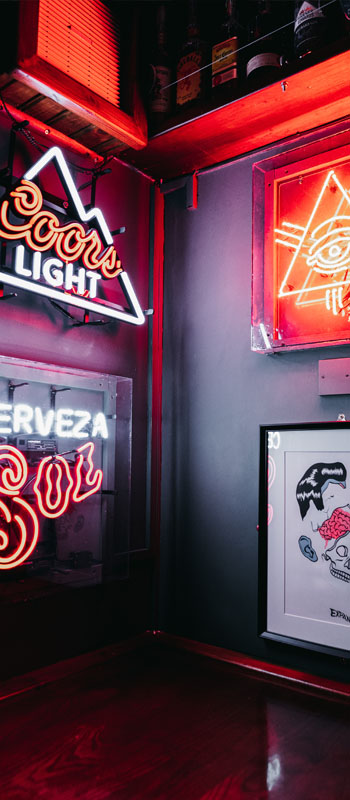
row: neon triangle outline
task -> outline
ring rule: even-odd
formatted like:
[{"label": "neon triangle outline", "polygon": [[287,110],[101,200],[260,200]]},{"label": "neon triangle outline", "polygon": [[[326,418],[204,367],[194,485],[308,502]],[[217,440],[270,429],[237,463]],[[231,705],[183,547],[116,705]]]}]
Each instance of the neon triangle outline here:
[{"label": "neon triangle outline", "polygon": [[[321,202],[331,177],[336,176],[334,170],[330,170],[328,173],[318,198],[312,211],[309,219],[293,256],[290,264],[279,290],[278,297],[280,298],[293,295],[294,294],[299,294],[302,290],[301,288],[287,292],[283,291],[291,272],[303,246],[306,236],[309,231],[312,221]],[[305,287],[303,287],[303,288],[305,292]]]},{"label": "neon triangle outline", "polygon": [[[132,312],[120,310],[116,307],[108,306],[87,299],[77,295],[68,295],[62,291],[31,281],[23,279],[5,272],[0,271],[0,281],[6,284],[25,289],[34,293],[71,305],[111,318],[137,325],[145,323],[145,318],[127,272],[123,269],[117,277],[124,296]],[[48,164],[53,161],[67,195],[71,201],[81,222],[90,223],[95,219],[107,246],[113,244],[113,239],[101,209],[95,207],[87,211],[82,203],[62,151],[55,145],[47,151],[33,166],[29,168],[22,177],[27,180],[34,180]]]}]

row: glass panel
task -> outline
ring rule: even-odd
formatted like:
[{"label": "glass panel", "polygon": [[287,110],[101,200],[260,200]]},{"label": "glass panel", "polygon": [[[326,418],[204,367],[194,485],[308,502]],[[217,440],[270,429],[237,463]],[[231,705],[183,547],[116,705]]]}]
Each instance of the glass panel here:
[{"label": "glass panel", "polygon": [[252,349],[267,352],[282,348],[297,348],[348,342],[350,336],[350,163],[347,146],[293,162],[293,153],[288,154],[288,162],[281,166],[282,154],[254,166],[253,297],[252,308]]},{"label": "glass panel", "polygon": [[132,379],[71,370],[64,371],[40,365],[2,358],[0,362],[0,582],[31,579],[74,587],[92,585],[108,579],[126,576],[128,570],[131,439]]}]

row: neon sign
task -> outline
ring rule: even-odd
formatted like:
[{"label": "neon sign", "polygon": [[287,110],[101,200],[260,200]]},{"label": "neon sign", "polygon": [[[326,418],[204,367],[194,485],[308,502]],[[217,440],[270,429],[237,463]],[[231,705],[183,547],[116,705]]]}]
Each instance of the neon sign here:
[{"label": "neon sign", "polygon": [[0,356],[0,582],[18,580],[19,570],[25,582],[36,576],[38,583],[57,584],[73,587],[95,585],[110,576],[124,574],[124,554],[128,547],[130,512],[130,486],[133,383],[131,378]]},{"label": "neon sign", "polygon": [[[90,442],[81,446],[77,451],[79,454],[77,458],[75,470],[75,484],[72,496],[73,500],[77,503],[82,501],[92,494],[99,490],[103,479],[103,473],[101,469],[96,469],[94,473],[94,466],[92,458],[94,450],[94,445]],[[84,464],[84,460],[86,460],[88,464],[88,469],[84,477],[85,484],[88,488],[83,492],[81,492],[81,487],[83,482],[82,469]],[[86,455],[83,451],[88,451]]]},{"label": "neon sign", "polygon": [[[129,278],[123,267],[113,244],[113,239],[101,210],[97,208],[86,210],[82,203],[62,152],[57,146],[47,151],[0,203],[0,241],[11,245],[14,252],[13,265],[1,264],[0,281],[4,283],[51,299],[114,319],[137,325],[143,324],[145,318]],[[62,224],[56,213],[46,208],[43,195],[35,180],[41,172],[50,162],[54,163],[77,221]],[[128,305],[127,311],[108,298],[109,292],[108,287],[115,278]]]},{"label": "neon sign", "polygon": [[345,342],[350,341],[350,162],[348,145],[319,155],[315,150],[317,146],[313,143],[311,157],[305,157],[307,149],[303,149],[303,160],[293,162],[293,153],[278,155],[254,166],[254,195],[258,200],[254,209],[252,336],[252,349],[268,352],[284,347],[295,348]]},{"label": "neon sign", "polygon": [[[23,454],[16,447],[7,444],[0,446],[0,495],[5,495],[6,501],[0,498],[0,570],[15,568],[27,560],[35,548],[39,537],[39,523],[38,512],[20,494],[28,484],[29,466]],[[77,448],[75,464],[73,470],[63,455],[56,455],[43,458],[38,465],[33,488],[40,514],[47,519],[55,519],[61,516],[67,511],[69,504],[82,502],[88,497],[99,491],[102,483],[103,473],[101,469],[95,469],[93,461],[94,445],[91,441]],[[84,470],[85,461],[88,466]]]},{"label": "neon sign", "polygon": [[[344,316],[350,321],[350,202],[350,196],[339,180],[334,170],[329,170],[306,225],[302,226],[288,221],[283,221],[280,228],[275,229],[276,236],[275,243],[292,250],[293,254],[288,268],[280,286],[279,297],[295,295],[296,305],[313,305],[320,302],[326,311]],[[333,194],[335,207],[333,215],[329,217],[330,205],[329,193]],[[300,282],[300,266],[298,262],[302,259],[302,279]]]},{"label": "neon sign", "polygon": [[13,404],[0,402],[0,435],[17,434],[31,434],[36,433],[46,437],[53,433],[60,438],[86,439],[90,437],[108,439],[108,429],[106,417],[102,411],[93,415],[85,410],[75,410],[68,408],[61,408],[57,410],[49,409],[45,414],[39,406],[33,407],[24,403]]}]

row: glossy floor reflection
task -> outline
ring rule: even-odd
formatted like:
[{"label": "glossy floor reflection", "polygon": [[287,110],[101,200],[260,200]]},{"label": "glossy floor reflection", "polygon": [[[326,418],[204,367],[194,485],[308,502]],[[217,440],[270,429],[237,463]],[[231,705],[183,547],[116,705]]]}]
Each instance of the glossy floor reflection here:
[{"label": "glossy floor reflection", "polygon": [[274,685],[239,669],[154,643],[99,664],[45,686],[0,703],[1,800],[98,800],[113,798],[120,800],[264,800],[347,800],[350,796],[348,776],[349,704],[345,701],[303,693],[283,685]]}]

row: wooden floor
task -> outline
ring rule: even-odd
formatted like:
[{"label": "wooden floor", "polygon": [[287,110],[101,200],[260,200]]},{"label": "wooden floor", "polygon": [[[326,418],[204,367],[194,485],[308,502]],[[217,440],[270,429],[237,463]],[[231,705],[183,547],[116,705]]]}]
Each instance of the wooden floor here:
[{"label": "wooden floor", "polygon": [[263,680],[234,667],[170,648],[155,641],[133,652],[125,653],[39,688],[0,702],[0,800],[103,800],[110,797],[121,800],[264,800],[350,800],[349,749],[350,736],[349,703],[307,693]]}]

